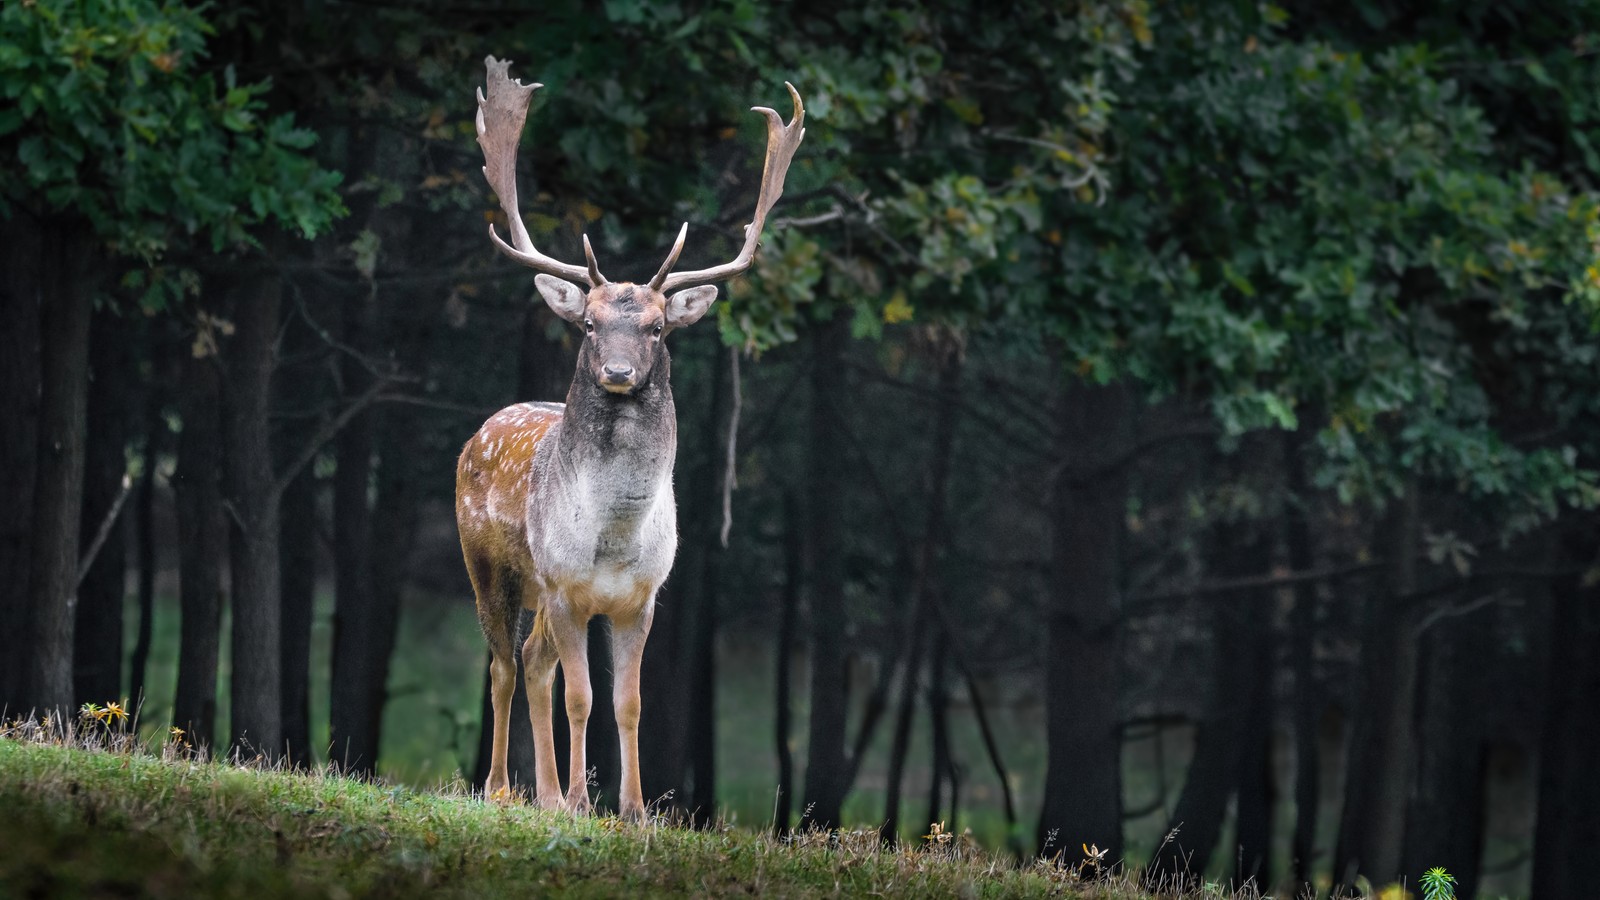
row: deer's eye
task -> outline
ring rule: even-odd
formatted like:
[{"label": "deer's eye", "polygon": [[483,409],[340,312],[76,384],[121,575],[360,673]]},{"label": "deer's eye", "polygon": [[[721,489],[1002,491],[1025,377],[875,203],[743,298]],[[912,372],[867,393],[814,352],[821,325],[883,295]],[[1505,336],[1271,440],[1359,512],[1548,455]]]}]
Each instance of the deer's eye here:
[{"label": "deer's eye", "polygon": [[653,336],[657,338],[661,336],[663,332],[663,327],[661,324],[657,324],[653,330]]},{"label": "deer's eye", "polygon": [[594,335],[595,327],[592,319],[585,319],[584,326],[587,334]]}]

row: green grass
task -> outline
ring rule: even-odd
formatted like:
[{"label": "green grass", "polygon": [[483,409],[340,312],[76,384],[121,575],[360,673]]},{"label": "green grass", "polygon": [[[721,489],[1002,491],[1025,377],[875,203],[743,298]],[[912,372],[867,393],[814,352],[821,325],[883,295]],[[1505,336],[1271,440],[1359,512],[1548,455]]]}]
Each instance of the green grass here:
[{"label": "green grass", "polygon": [[346,779],[184,759],[169,746],[156,755],[138,749],[116,753],[34,740],[0,739],[0,896],[98,897],[103,896],[198,897],[512,896],[721,895],[794,896],[1143,897],[1124,883],[1086,887],[1064,870],[1039,865],[1024,870],[958,841],[931,849],[889,851],[868,834],[810,835],[790,843],[728,827],[694,832],[655,821],[637,824],[483,802],[458,787],[432,793]]}]

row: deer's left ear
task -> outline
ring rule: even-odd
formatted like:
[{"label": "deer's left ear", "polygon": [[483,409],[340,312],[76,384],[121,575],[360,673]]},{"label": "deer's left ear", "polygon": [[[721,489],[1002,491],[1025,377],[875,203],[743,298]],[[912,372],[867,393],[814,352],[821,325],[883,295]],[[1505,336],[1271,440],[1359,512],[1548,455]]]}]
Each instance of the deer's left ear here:
[{"label": "deer's left ear", "polygon": [[668,327],[674,329],[690,325],[697,321],[705,314],[717,297],[717,287],[713,285],[704,285],[675,292],[667,300],[665,316]]}]

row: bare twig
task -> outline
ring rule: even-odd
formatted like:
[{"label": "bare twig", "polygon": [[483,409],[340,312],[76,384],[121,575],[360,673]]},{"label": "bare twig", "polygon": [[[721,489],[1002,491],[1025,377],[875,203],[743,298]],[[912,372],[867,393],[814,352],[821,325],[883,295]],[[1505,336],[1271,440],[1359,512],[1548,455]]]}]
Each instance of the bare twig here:
[{"label": "bare twig", "polygon": [[829,211],[808,217],[785,217],[774,219],[770,224],[770,228],[800,228],[811,227],[835,221],[842,220],[845,216],[845,210],[840,206],[836,204]]},{"label": "bare twig", "polygon": [[122,478],[120,490],[99,527],[92,542],[79,562],[75,587],[80,587],[106,541],[121,511],[132,485],[131,473],[125,473]]},{"label": "bare twig", "polygon": [[292,462],[277,476],[272,488],[275,495],[281,495],[304,467],[310,463],[325,444],[332,440],[350,421],[380,398],[383,390],[390,385],[384,378],[375,381],[364,393],[349,404],[337,415],[323,424],[305,443],[293,458]]},{"label": "bare twig", "polygon": [[1152,613],[1159,607],[1173,602],[1194,599],[1204,596],[1266,588],[1282,587],[1307,582],[1332,581],[1380,570],[1389,563],[1374,561],[1343,566],[1299,572],[1250,576],[1206,582],[1182,590],[1148,594],[1131,598],[1128,603],[1128,616],[1133,617]]},{"label": "bare twig", "polygon": [[722,507],[723,519],[720,534],[721,547],[727,549],[732,522],[731,494],[737,486],[736,469],[736,458],[737,437],[742,404],[739,348],[730,348],[730,376],[732,388],[731,408],[726,441],[726,461],[723,485]]},{"label": "bare twig", "polygon": [[1442,606],[1432,611],[1416,625],[1413,634],[1419,638],[1430,628],[1443,619],[1466,615],[1504,599],[1507,595],[1502,591],[1495,591],[1466,604]]},{"label": "bare twig", "polygon": [[386,404],[396,404],[416,406],[424,408],[470,415],[488,417],[499,411],[498,407],[480,407],[454,403],[408,394],[382,394],[375,401]]}]

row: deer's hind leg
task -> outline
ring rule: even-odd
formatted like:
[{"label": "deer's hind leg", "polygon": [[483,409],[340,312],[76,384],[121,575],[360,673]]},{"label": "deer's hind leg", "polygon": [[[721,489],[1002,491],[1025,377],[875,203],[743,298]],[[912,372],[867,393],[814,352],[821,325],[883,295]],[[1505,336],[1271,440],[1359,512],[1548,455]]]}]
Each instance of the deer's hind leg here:
[{"label": "deer's hind leg", "polygon": [[507,761],[510,714],[516,681],[516,663],[513,652],[519,610],[515,576],[496,566],[491,559],[474,557],[468,552],[467,567],[476,597],[477,611],[490,651],[490,697],[493,715],[490,771],[484,789],[486,798],[510,797]]},{"label": "deer's hind leg", "polygon": [[534,743],[536,798],[539,806],[550,809],[562,808],[562,794],[555,755],[552,714],[552,693],[555,669],[559,656],[550,627],[548,613],[542,606],[542,599],[530,584],[524,589],[523,605],[535,611],[534,624],[521,649],[525,683]]}]

